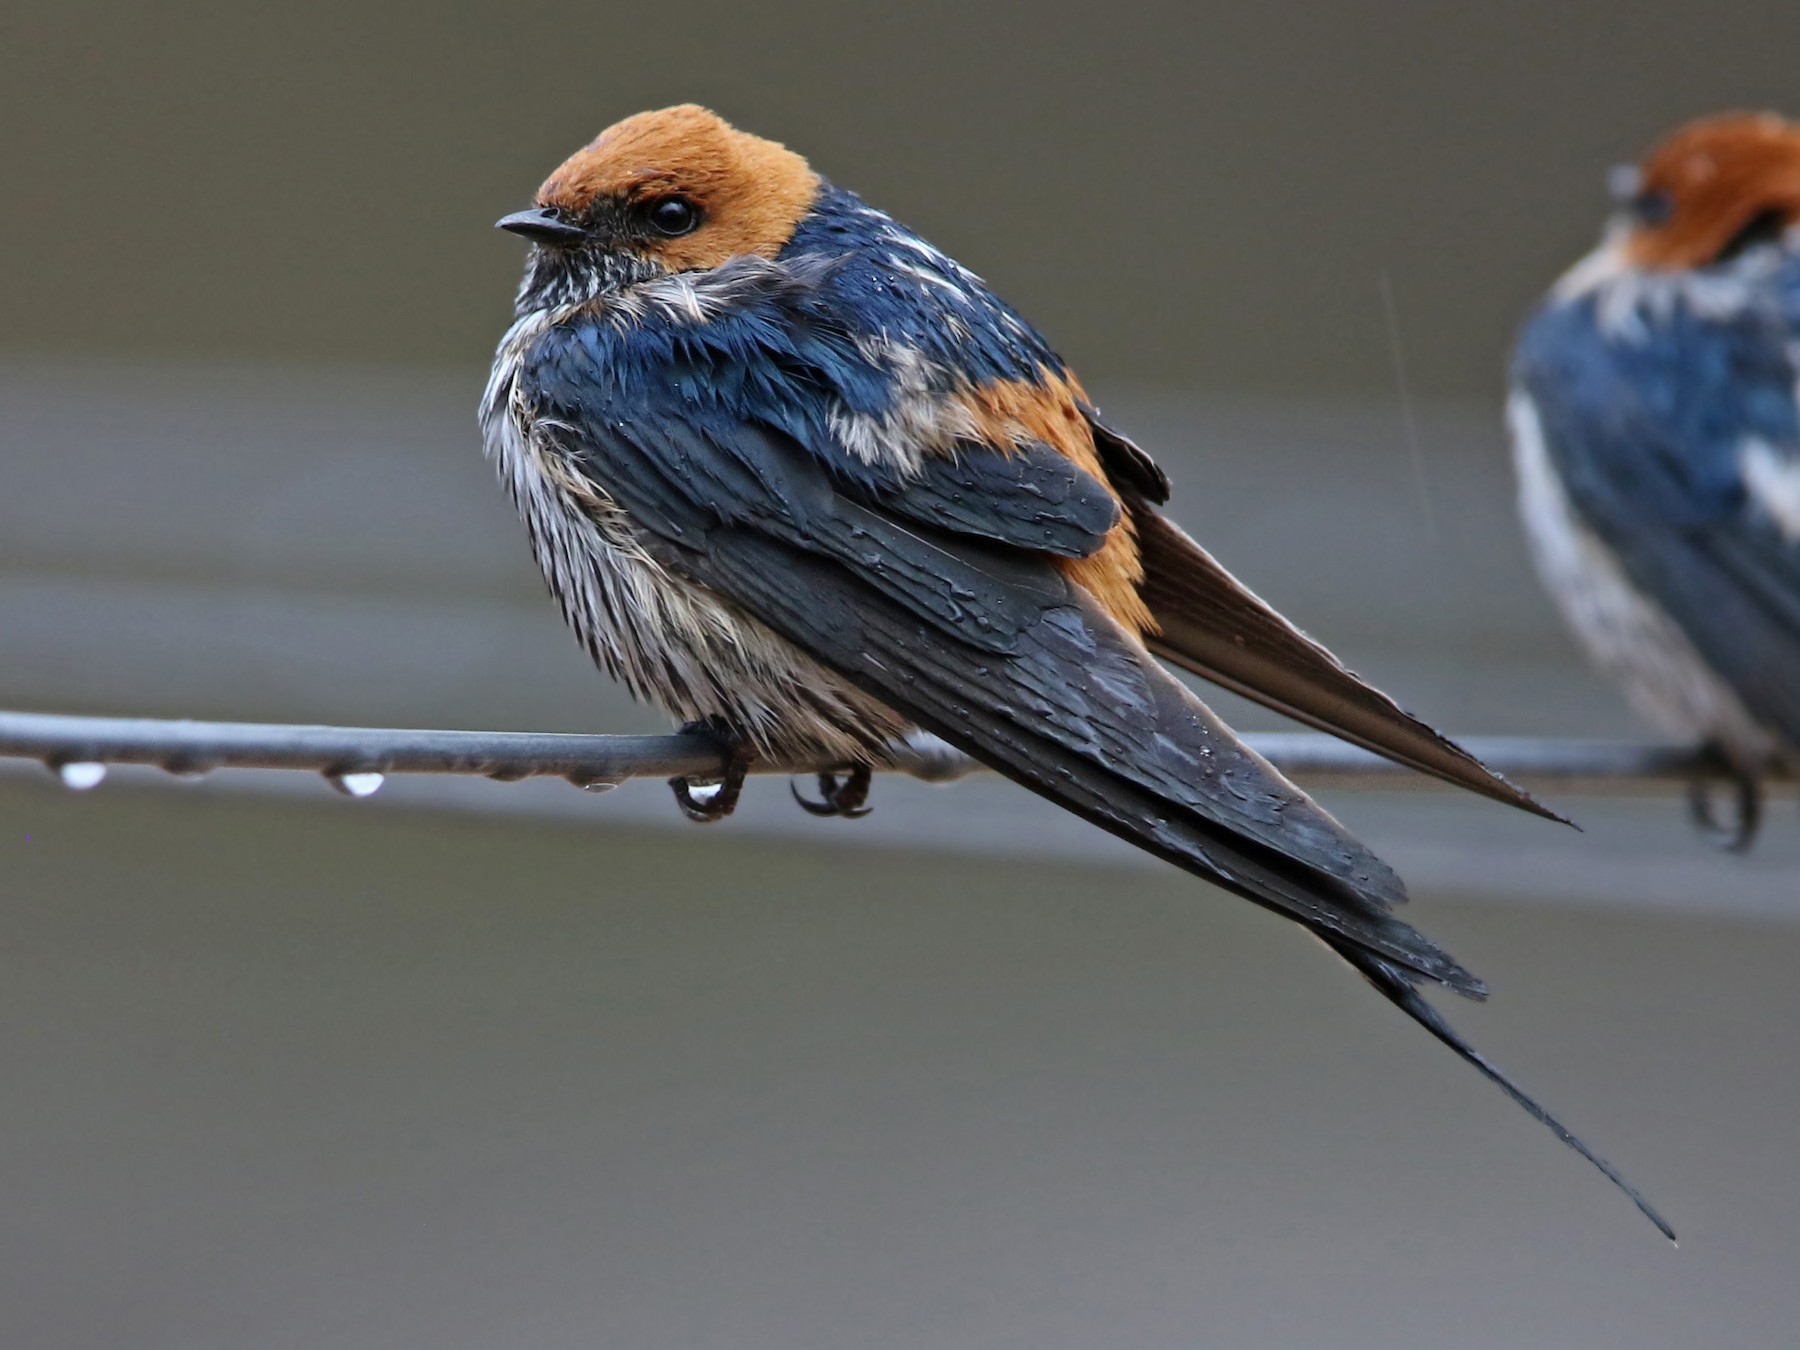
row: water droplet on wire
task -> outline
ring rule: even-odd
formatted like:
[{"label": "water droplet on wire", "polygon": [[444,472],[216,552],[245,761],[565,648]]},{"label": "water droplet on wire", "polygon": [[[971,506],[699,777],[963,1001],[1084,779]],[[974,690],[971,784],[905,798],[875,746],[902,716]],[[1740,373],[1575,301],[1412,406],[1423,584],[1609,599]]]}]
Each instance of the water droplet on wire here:
[{"label": "water droplet on wire", "polygon": [[107,775],[107,765],[91,761],[75,761],[56,766],[58,775],[65,786],[75,791],[86,791],[98,786]]},{"label": "water droplet on wire", "polygon": [[381,772],[327,773],[326,777],[334,789],[347,796],[354,798],[365,798],[373,795],[384,785],[385,777]]},{"label": "water droplet on wire", "polygon": [[621,785],[626,780],[620,776],[574,774],[567,775],[567,780],[573,785],[587,792],[600,793],[611,791]]}]

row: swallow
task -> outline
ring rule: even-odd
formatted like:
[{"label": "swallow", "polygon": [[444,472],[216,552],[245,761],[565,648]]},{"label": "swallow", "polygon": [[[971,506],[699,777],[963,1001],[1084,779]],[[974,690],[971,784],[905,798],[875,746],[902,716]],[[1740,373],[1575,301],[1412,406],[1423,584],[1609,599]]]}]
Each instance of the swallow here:
[{"label": "swallow", "polygon": [[1420,770],[1531,811],[1550,813],[1357,677],[1252,593],[1160,511],[1171,485],[1151,457],[1107,423],[1045,339],[968,270],[780,145],[742,132],[697,106],[641,113],[611,127],[550,174],[530,207],[498,222],[534,245],[480,410],[486,451],[524,519],[535,555],[568,623],[602,669],[720,744],[729,764],[709,799],[675,779],[677,801],[699,820],[728,812],[753,759],[840,766],[821,778],[821,812],[862,811],[871,770],[917,729],[933,733],[1037,794],[1164,860],[1298,923],[1619,1185],[1666,1234],[1668,1227],[1620,1176],[1461,1038],[1418,991],[1422,983],[1480,999],[1486,987],[1438,946],[1392,914],[1406,894],[1398,877],[1322,808],[1248,748],[1157,660],[1163,659]]},{"label": "swallow", "polygon": [[1760,820],[1760,779],[1776,763],[1800,761],[1800,228],[1800,126],[1771,115],[1733,113],[1704,118],[1675,131],[1635,166],[1613,172],[1617,208],[1598,247],[1560,279],[1524,326],[1513,361],[1508,411],[1522,518],[1543,581],[1593,660],[1618,683],[1641,714],[1666,734],[1703,743],[1727,766],[1736,786],[1733,818],[1718,821],[1703,783],[1689,797],[1696,820],[1726,848],[1747,848]]}]

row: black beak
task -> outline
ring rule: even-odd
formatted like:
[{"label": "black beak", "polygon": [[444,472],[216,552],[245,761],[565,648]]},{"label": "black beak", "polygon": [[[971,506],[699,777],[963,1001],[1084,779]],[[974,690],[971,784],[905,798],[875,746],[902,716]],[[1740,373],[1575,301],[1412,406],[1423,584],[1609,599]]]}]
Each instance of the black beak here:
[{"label": "black beak", "polygon": [[510,232],[542,245],[572,244],[586,237],[584,228],[569,224],[560,219],[555,209],[546,207],[529,209],[513,213],[496,222],[496,228]]}]

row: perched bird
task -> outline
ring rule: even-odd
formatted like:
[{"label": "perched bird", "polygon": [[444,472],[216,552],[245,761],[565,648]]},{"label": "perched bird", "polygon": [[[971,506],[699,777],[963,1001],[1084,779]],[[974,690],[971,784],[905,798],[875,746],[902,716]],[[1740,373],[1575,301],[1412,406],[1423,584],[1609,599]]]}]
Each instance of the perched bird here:
[{"label": "perched bird", "polygon": [[818,176],[799,155],[685,105],[623,120],[554,170],[529,208],[498,222],[535,245],[481,410],[486,447],[526,522],[536,556],[569,623],[604,670],[717,739],[728,762],[721,790],[705,801],[685,779],[673,782],[684,811],[703,820],[730,810],[752,758],[840,766],[821,778],[820,813],[861,812],[871,771],[915,728],[930,731],[1033,791],[1159,857],[1298,922],[1619,1184],[1667,1232],[1666,1226],[1615,1173],[1461,1039],[1415,989],[1423,981],[1478,999],[1486,990],[1465,968],[1390,912],[1406,895],[1394,873],[1234,735],[1156,661],[1158,656],[1417,768],[1527,809],[1543,809],[1366,684],[1259,600],[1157,510],[1170,485],[1149,456],[1105,423],[1047,342],[971,273],[886,215]]},{"label": "perched bird", "polygon": [[1696,121],[1667,138],[1637,167],[1614,172],[1620,206],[1599,247],[1561,279],[1523,329],[1513,365],[1509,414],[1523,515],[1541,577],[1595,661],[1620,683],[1638,710],[1667,734],[1705,742],[1728,764],[1738,786],[1735,820],[1715,822],[1702,784],[1692,794],[1696,817],[1730,847],[1748,846],[1760,817],[1759,778],[1775,760],[1800,761],[1800,212],[1800,126],[1771,115],[1727,114]]}]

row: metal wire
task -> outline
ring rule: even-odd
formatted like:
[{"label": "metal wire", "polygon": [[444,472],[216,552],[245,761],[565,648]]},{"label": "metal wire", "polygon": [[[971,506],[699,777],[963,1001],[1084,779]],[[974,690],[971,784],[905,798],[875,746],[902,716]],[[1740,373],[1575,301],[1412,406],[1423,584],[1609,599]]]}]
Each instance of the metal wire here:
[{"label": "metal wire", "polygon": [[[36,760],[61,773],[72,787],[97,783],[96,766],[115,764],[151,765],[182,775],[226,767],[315,771],[355,795],[380,783],[377,775],[400,773],[480,775],[502,780],[555,775],[583,787],[616,784],[632,778],[717,775],[723,767],[720,749],[703,735],[592,735],[446,730],[413,730],[81,716],[0,711],[0,756]],[[1518,781],[1553,784],[1559,792],[1673,792],[1701,780],[1730,779],[1727,767],[1707,750],[1675,744],[1471,736],[1461,744],[1498,772]],[[1309,784],[1407,790],[1438,786],[1437,781],[1327,736],[1310,733],[1247,734],[1246,741],[1280,770]],[[927,781],[948,782],[982,770],[981,765],[931,737],[897,748],[893,769]],[[832,768],[830,764],[758,762],[752,773],[789,774]],[[1771,771],[1768,788],[1793,792],[1794,776]]]}]

